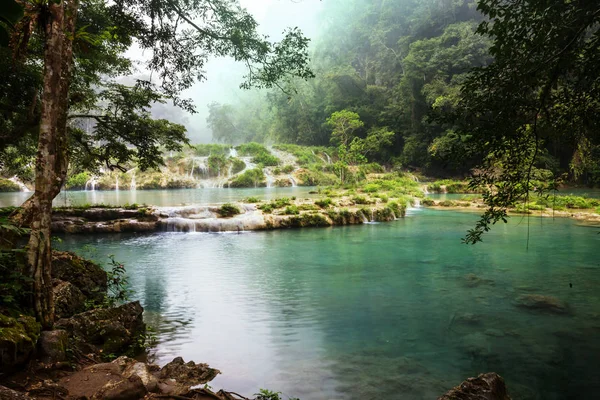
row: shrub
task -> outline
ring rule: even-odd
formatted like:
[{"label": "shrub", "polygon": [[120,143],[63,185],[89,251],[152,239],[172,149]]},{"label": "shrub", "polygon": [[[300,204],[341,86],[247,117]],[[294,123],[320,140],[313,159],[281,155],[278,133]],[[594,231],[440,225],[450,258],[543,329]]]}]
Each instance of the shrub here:
[{"label": "shrub", "polygon": [[365,197],[363,196],[354,196],[353,198],[352,196],[352,201],[356,204],[372,204],[373,202]]},{"label": "shrub", "polygon": [[265,166],[275,166],[279,165],[279,159],[275,156],[269,153],[262,153],[258,155],[253,157],[252,162],[257,164],[261,164]]},{"label": "shrub", "polygon": [[380,185],[373,183],[369,183],[362,188],[362,191],[366,193],[373,193],[377,192],[381,189]]},{"label": "shrub", "polygon": [[230,149],[230,145],[214,144],[199,144],[194,146],[194,151],[195,155],[200,157],[204,156],[217,155],[224,156],[229,154]]},{"label": "shrub", "polygon": [[254,157],[264,153],[269,154],[268,149],[261,144],[253,142],[242,144],[236,147],[239,156],[250,156]]},{"label": "shrub", "polygon": [[433,206],[435,205],[435,201],[429,198],[426,198],[422,200],[421,203],[423,206]]},{"label": "shrub", "polygon": [[439,206],[446,207],[451,207],[456,206],[456,203],[454,201],[448,200],[443,200],[438,203]]},{"label": "shrub", "polygon": [[282,169],[283,173],[287,173],[288,174],[293,172],[295,168],[294,167],[293,165],[285,165]]},{"label": "shrub", "polygon": [[251,196],[244,199],[243,200],[244,202],[249,203],[259,203],[261,200],[256,197]]},{"label": "shrub", "polygon": [[241,213],[240,209],[237,206],[230,203],[226,203],[219,207],[217,211],[220,216],[223,217],[232,217]]},{"label": "shrub", "polygon": [[256,168],[254,169],[247,170],[230,181],[229,187],[235,188],[252,187],[264,186],[265,175],[261,169]]},{"label": "shrub", "polygon": [[230,160],[232,164],[232,173],[235,174],[236,174],[242,171],[246,168],[246,163],[242,160],[238,158],[234,158],[230,159]]},{"label": "shrub", "polygon": [[70,190],[81,190],[85,189],[86,184],[91,178],[90,174],[86,172],[83,172],[70,176],[67,180],[65,184],[65,189]]},{"label": "shrub", "polygon": [[285,216],[286,215],[297,215],[300,213],[298,207],[294,205],[290,205],[289,207],[288,205],[284,211]]},{"label": "shrub", "polygon": [[332,199],[328,198],[326,198],[324,199],[315,201],[315,205],[319,206],[319,207],[324,209],[330,207],[332,204]]}]

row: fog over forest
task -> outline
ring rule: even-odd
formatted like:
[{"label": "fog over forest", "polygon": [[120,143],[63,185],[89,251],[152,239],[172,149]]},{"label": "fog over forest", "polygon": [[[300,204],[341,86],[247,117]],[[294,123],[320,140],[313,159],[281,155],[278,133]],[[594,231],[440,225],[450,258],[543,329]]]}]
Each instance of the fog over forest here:
[{"label": "fog over forest", "polygon": [[[165,118],[185,125],[188,131],[188,135],[192,143],[212,143],[212,134],[206,123],[208,112],[207,105],[212,102],[225,103],[236,103],[240,97],[248,96],[248,92],[239,88],[246,70],[243,64],[235,62],[229,58],[214,58],[206,65],[207,78],[205,82],[196,84],[183,95],[192,98],[197,108],[197,114],[190,114],[168,105],[157,104],[153,109],[153,115],[158,118]],[[314,41],[318,33],[321,19],[319,13],[322,8],[322,0],[240,0],[240,4],[250,12],[259,24],[259,32],[270,37],[273,42],[281,39],[283,31],[289,27],[299,27],[305,35]]]}]

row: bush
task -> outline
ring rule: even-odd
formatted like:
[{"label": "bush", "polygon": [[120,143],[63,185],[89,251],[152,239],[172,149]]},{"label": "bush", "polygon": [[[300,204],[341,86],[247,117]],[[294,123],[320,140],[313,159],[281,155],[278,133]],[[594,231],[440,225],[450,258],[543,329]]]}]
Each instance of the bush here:
[{"label": "bush", "polygon": [[269,153],[263,153],[253,157],[252,162],[257,164],[261,164],[265,166],[275,166],[279,165],[279,159],[275,156]]},{"label": "bush", "polygon": [[330,207],[332,204],[332,199],[328,198],[326,198],[324,199],[315,201],[315,205],[319,206],[319,207],[324,209]]},{"label": "bush", "polygon": [[246,168],[246,163],[242,160],[238,158],[233,158],[231,159],[232,167],[232,173],[235,174],[236,174],[242,171]]},{"label": "bush", "polygon": [[250,156],[255,157],[261,154],[270,154],[267,148],[261,144],[253,142],[242,144],[236,147],[239,156]]},{"label": "bush", "polygon": [[298,215],[300,212],[297,206],[293,205],[290,205],[289,207],[288,205],[284,211],[285,216],[286,215]]},{"label": "bush", "polygon": [[248,197],[242,200],[245,202],[248,203],[259,203],[261,200],[256,197],[250,196],[252,197]]},{"label": "bush", "polygon": [[67,180],[65,184],[65,190],[81,190],[85,189],[86,184],[91,178],[90,174],[86,172],[83,172],[70,176]]},{"label": "bush", "polygon": [[438,205],[444,207],[451,207],[456,206],[456,203],[453,201],[449,200],[439,201]]},{"label": "bush", "polygon": [[353,198],[352,196],[352,201],[356,204],[372,204],[373,202],[365,197],[363,196],[354,196]]},{"label": "bush", "polygon": [[194,151],[195,155],[200,157],[204,156],[217,155],[224,156],[229,154],[230,149],[230,145],[214,144],[199,144],[194,146]]},{"label": "bush", "polygon": [[366,193],[373,193],[377,192],[382,188],[377,184],[373,183],[369,183],[362,188],[362,191]]},{"label": "bush", "polygon": [[8,179],[0,178],[0,192],[17,192],[21,190],[19,186],[15,183]]},{"label": "bush", "polygon": [[283,173],[285,173],[289,174],[293,172],[295,168],[294,167],[293,165],[285,165],[282,169]]},{"label": "bush", "polygon": [[258,168],[247,170],[245,172],[237,176],[229,182],[229,187],[234,188],[243,188],[265,186],[265,176],[262,170]]},{"label": "bush", "polygon": [[435,201],[429,198],[426,198],[422,200],[421,203],[423,206],[433,206],[435,205]]},{"label": "bush", "polygon": [[219,207],[217,211],[220,216],[223,217],[232,217],[241,213],[240,209],[237,206],[230,203],[226,203]]}]

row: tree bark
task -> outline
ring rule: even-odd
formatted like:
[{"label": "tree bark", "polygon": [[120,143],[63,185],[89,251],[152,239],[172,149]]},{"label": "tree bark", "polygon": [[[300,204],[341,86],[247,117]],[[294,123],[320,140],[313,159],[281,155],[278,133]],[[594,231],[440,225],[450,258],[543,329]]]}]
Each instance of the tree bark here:
[{"label": "tree bark", "polygon": [[31,230],[28,248],[28,267],[32,282],[32,303],[37,319],[45,329],[51,328],[54,320],[54,307],[51,272],[51,231],[52,201],[60,191],[66,177],[68,163],[67,132],[67,117],[70,76],[73,63],[72,54],[72,43],[74,32],[77,7],[77,1],[64,0],[60,3],[48,2],[48,17],[45,24],[44,72],[40,128],[36,166],[35,192],[24,211],[25,218],[31,217]]}]

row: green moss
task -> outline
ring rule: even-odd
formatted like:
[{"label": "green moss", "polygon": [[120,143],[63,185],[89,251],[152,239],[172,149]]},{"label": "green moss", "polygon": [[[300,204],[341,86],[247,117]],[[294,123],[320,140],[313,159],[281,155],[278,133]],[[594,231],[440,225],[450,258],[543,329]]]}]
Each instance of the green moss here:
[{"label": "green moss", "polygon": [[238,158],[234,158],[230,160],[232,167],[232,173],[235,174],[236,174],[242,171],[246,168],[246,163],[242,160]]},{"label": "green moss", "polygon": [[34,317],[22,315],[17,318],[15,318],[0,314],[0,340],[16,343],[28,342],[34,346],[39,337],[41,329],[40,325],[35,321]]},{"label": "green moss", "polygon": [[290,205],[285,208],[284,213],[286,215],[297,215],[301,212],[300,211],[298,207],[294,205]]},{"label": "green moss", "polygon": [[284,173],[288,174],[292,173],[295,169],[296,168],[292,165],[286,165],[280,170]]},{"label": "green moss", "polygon": [[353,198],[352,196],[352,201],[356,204],[372,204],[373,202],[373,201],[363,196],[354,196]]},{"label": "green moss", "polygon": [[332,204],[333,203],[332,199],[328,198],[326,198],[324,199],[315,201],[315,205],[319,206],[319,207],[324,209],[329,208]]},{"label": "green moss", "polygon": [[317,213],[312,214],[304,214],[296,216],[290,218],[286,221],[282,221],[282,226],[287,227],[324,227],[331,226],[331,224],[326,217]]},{"label": "green moss", "polygon": [[435,201],[429,198],[424,198],[426,199],[421,200],[421,205],[426,206],[433,206],[435,205]]},{"label": "green moss", "polygon": [[251,196],[242,200],[243,202],[250,203],[259,203],[261,200],[256,197]]},{"label": "green moss", "polygon": [[446,207],[452,207],[456,206],[456,203],[454,201],[448,200],[443,200],[438,203],[439,206]]}]

